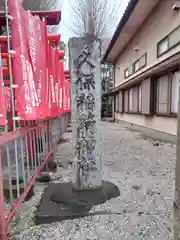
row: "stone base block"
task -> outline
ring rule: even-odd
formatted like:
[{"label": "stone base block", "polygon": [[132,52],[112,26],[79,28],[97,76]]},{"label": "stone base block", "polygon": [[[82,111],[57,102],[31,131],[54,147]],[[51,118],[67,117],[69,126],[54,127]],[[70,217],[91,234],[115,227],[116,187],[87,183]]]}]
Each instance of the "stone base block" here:
[{"label": "stone base block", "polygon": [[48,187],[45,190],[44,194],[37,212],[36,219],[36,224],[40,224],[51,223],[56,221],[60,221],[82,217],[87,216],[89,211],[93,206],[102,204],[111,199],[120,196],[120,192],[118,188],[113,183],[102,181],[102,188],[95,190],[84,190],[78,191],[74,189],[72,183],[50,183]]}]

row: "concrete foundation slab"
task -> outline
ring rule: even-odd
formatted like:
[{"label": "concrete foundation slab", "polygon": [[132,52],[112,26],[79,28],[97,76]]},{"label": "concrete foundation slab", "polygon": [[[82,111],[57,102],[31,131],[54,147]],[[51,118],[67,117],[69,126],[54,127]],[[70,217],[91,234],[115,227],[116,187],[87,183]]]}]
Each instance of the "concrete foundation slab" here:
[{"label": "concrete foundation slab", "polygon": [[42,224],[65,220],[78,218],[83,217],[89,215],[89,211],[93,206],[102,204],[111,199],[120,196],[120,192],[117,186],[112,183],[103,181],[102,184],[102,188],[95,190],[88,190],[80,191],[74,190],[72,183],[50,183],[48,187],[46,188],[41,202],[37,212],[36,219],[36,224]]}]

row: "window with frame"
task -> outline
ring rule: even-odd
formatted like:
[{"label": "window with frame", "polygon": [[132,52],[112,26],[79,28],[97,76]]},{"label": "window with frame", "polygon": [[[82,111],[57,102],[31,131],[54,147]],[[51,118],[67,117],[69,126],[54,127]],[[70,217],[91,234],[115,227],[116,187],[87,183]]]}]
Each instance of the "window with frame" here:
[{"label": "window with frame", "polygon": [[119,93],[117,93],[115,99],[116,100],[115,103],[115,111],[118,112],[119,112]]},{"label": "window with frame", "polygon": [[129,77],[132,73],[133,75],[133,64],[128,68],[129,70]]},{"label": "window with frame", "polygon": [[134,73],[145,67],[147,64],[147,53],[146,53],[143,55],[133,63],[126,69],[125,69],[124,73],[124,77],[126,78],[133,74]]},{"label": "window with frame", "polygon": [[141,84],[138,88],[138,112],[141,113],[142,109],[142,88]]},{"label": "window with frame", "polygon": [[126,69],[124,73],[125,77],[126,78],[133,74],[133,65],[130,66],[130,67]]},{"label": "window with frame", "polygon": [[136,113],[138,112],[138,87],[134,87],[130,89],[129,92],[129,112]]},{"label": "window with frame", "polygon": [[162,41],[158,43],[157,52],[158,56],[160,56],[167,52],[168,50],[168,38],[163,39]]},{"label": "window with frame", "polygon": [[140,61],[138,59],[134,64],[134,71],[137,72],[140,68]]},{"label": "window with frame", "polygon": [[124,112],[127,113],[129,112],[129,92],[127,89],[124,93]]},{"label": "window with frame", "polygon": [[163,39],[157,44],[157,56],[159,57],[166,53],[173,48],[180,44],[180,38],[179,40],[180,30],[180,25],[177,27],[172,31]]},{"label": "window with frame", "polygon": [[154,111],[152,102],[150,102],[154,99],[155,99],[153,95],[154,89],[152,87],[152,81],[151,77],[147,77],[149,78],[144,79],[141,83],[141,113],[145,115],[151,115],[153,112]]},{"label": "window with frame", "polygon": [[168,113],[168,94],[169,96],[168,91],[170,86],[169,85],[169,74],[166,74],[158,78],[157,83],[157,113],[166,114]]},{"label": "window with frame", "polygon": [[178,108],[179,92],[179,76],[180,76],[178,71],[177,71],[173,73],[172,72],[171,87],[171,114],[177,114],[178,112]]},{"label": "window with frame", "polygon": [[129,91],[129,111],[132,112],[133,106],[133,92],[132,87]]},{"label": "window with frame", "polygon": [[156,112],[157,114],[166,115],[177,115],[178,111],[179,90],[179,71],[173,71],[158,78],[157,81],[157,93]]},{"label": "window with frame", "polygon": [[139,60],[140,64],[140,69],[146,66],[147,62],[147,53],[145,54],[141,57],[140,58]]},{"label": "window with frame", "polygon": [[124,107],[123,102],[124,104],[123,99],[123,93],[121,90],[119,93],[119,112],[122,113],[124,109]]},{"label": "window with frame", "polygon": [[174,31],[173,30],[169,36],[169,48],[171,48],[175,46],[180,43],[179,34],[180,36],[180,26],[178,26]]},{"label": "window with frame", "polygon": [[127,68],[124,73],[126,79],[129,75],[129,69]]}]

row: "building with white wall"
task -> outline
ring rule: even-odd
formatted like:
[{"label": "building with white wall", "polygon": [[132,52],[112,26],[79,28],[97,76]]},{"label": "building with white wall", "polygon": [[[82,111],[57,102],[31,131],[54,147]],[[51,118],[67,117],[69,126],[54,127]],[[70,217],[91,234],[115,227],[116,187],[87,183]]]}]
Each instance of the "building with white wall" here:
[{"label": "building with white wall", "polygon": [[122,121],[173,135],[176,135],[178,103],[179,74],[180,52],[180,1],[170,0],[131,0],[118,26],[106,52],[102,61],[113,63],[115,67],[114,81],[115,87],[109,94],[114,96],[114,116],[116,121]]}]

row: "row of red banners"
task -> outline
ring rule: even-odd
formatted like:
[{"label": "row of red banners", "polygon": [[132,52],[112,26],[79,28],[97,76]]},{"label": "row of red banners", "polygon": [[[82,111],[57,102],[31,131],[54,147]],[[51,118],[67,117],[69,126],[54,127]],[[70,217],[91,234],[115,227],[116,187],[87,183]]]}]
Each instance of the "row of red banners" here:
[{"label": "row of red banners", "polygon": [[[13,63],[13,83],[16,86],[15,91],[15,109],[20,120],[33,120],[44,119],[50,117],[54,117],[62,115],[65,112],[70,111],[70,86],[69,81],[65,80],[64,71],[64,63],[59,57],[59,51],[48,43],[46,22],[40,20],[38,16],[33,16],[30,11],[25,11],[22,6],[22,0],[10,0],[9,3],[10,15],[14,17],[11,22],[12,26],[12,48],[15,52],[12,63]],[[1,83],[0,86],[0,125],[4,125],[6,121],[6,113],[5,100],[4,96],[6,95]],[[2,65],[1,67],[1,72],[0,81],[3,82],[2,77]]]},{"label": "row of red banners", "polygon": [[5,94],[5,90],[3,85],[3,81],[2,66],[2,62],[0,57],[0,125],[5,126],[6,124],[6,109]]}]

